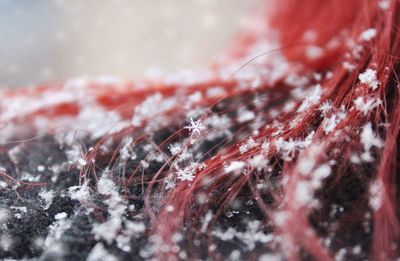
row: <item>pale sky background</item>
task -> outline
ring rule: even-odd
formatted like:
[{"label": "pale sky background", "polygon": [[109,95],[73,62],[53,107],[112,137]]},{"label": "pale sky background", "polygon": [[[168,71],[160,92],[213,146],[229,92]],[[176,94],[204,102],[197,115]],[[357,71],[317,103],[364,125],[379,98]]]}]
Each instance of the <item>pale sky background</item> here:
[{"label": "pale sky background", "polygon": [[257,0],[34,0],[0,0],[0,87],[18,87],[68,79],[83,76],[110,75],[130,80],[140,79],[149,67],[156,66],[167,73],[186,68],[197,68],[206,64],[233,38],[239,27],[244,21]]}]

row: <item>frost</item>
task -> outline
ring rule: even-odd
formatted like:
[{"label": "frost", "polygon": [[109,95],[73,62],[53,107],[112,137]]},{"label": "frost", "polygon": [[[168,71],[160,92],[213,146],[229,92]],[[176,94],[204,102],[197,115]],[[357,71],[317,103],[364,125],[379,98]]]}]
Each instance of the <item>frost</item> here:
[{"label": "frost", "polygon": [[354,100],[355,105],[357,110],[361,111],[365,115],[367,115],[367,113],[377,107],[381,104],[381,100],[379,99],[372,98],[368,100],[366,100],[365,102],[363,97],[359,97]]},{"label": "frost", "polygon": [[377,74],[376,70],[371,69],[367,69],[364,73],[359,74],[358,79],[359,77],[360,82],[366,84],[371,88],[374,90],[378,88],[379,82],[377,79]]},{"label": "frost", "polygon": [[360,36],[360,40],[365,41],[369,41],[376,37],[377,33],[377,30],[373,28],[370,28],[362,32]]}]

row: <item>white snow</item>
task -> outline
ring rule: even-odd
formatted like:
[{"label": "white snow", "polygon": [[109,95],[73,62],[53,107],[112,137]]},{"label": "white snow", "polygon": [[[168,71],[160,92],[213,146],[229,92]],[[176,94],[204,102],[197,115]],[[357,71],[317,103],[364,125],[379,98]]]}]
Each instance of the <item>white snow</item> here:
[{"label": "white snow", "polygon": [[241,171],[246,165],[246,163],[242,161],[232,161],[229,165],[225,166],[225,168],[224,169],[226,173],[228,173],[232,172],[237,173]]},{"label": "white snow", "polygon": [[373,28],[370,28],[362,32],[360,36],[360,40],[365,41],[369,41],[376,37],[377,33],[377,30]]},{"label": "white snow", "polygon": [[44,209],[46,210],[50,207],[53,202],[54,194],[55,193],[51,190],[48,191],[43,189],[43,190],[40,191],[38,195],[45,201]]},{"label": "white snow", "polygon": [[372,127],[372,125],[369,121],[363,128],[363,129],[360,136],[360,140],[364,147],[364,152],[362,156],[362,158],[366,161],[372,161],[372,157],[370,153],[370,149],[373,147],[381,148],[383,145],[383,141],[373,132]]},{"label": "white snow", "polygon": [[367,84],[370,88],[374,90],[378,88],[379,82],[377,78],[377,74],[376,70],[371,69],[367,69],[366,71],[360,74],[359,73],[358,79],[359,79],[361,83]]},{"label": "white snow", "polygon": [[367,115],[369,111],[370,111],[377,107],[381,104],[381,100],[379,99],[372,98],[367,100],[364,100],[364,97],[359,97],[354,100],[354,101],[356,109],[360,111],[365,115]]}]

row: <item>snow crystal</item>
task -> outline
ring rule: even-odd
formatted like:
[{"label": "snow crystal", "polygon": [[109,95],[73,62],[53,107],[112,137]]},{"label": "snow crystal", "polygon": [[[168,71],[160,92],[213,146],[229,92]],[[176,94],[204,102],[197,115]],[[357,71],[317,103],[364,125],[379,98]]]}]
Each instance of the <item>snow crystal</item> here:
[{"label": "snow crystal", "polygon": [[370,28],[362,32],[360,36],[360,40],[365,41],[369,41],[374,38],[377,34],[377,30],[373,28]]},{"label": "snow crystal", "polygon": [[172,155],[174,156],[180,153],[181,149],[181,145],[178,143],[173,143],[175,144],[170,144],[170,146],[168,147]]},{"label": "snow crystal", "polygon": [[364,97],[359,97],[354,100],[355,105],[357,110],[361,111],[365,115],[367,115],[369,111],[370,111],[381,104],[381,100],[379,99],[372,98],[368,100],[364,101]]},{"label": "snow crystal", "polygon": [[367,84],[368,86],[374,90],[378,88],[379,82],[377,79],[377,74],[376,70],[371,69],[367,69],[366,71],[360,74],[359,75],[358,77],[361,83]]},{"label": "snow crystal", "polygon": [[193,181],[195,177],[195,170],[189,167],[184,169],[179,169],[176,174],[178,179],[182,181]]},{"label": "snow crystal", "polygon": [[319,110],[323,113],[321,114],[325,115],[331,110],[333,106],[332,107],[332,102],[330,101],[326,101],[320,106]]},{"label": "snow crystal", "polygon": [[45,201],[45,204],[44,209],[46,210],[50,207],[53,202],[54,194],[54,192],[50,190],[51,191],[44,190],[40,191],[38,195]]},{"label": "snow crystal", "polygon": [[300,112],[302,112],[309,108],[311,106],[318,103],[320,100],[322,93],[322,89],[320,85],[316,85],[308,91],[308,92],[304,100],[300,106],[297,111]]},{"label": "snow crystal", "polygon": [[224,170],[225,170],[226,173],[234,172],[237,173],[241,171],[246,165],[246,163],[242,161],[232,161],[229,165],[225,166]]},{"label": "snow crystal", "polygon": [[242,144],[239,149],[240,153],[242,154],[248,151],[253,148],[254,148],[259,144],[251,137],[247,139],[246,143]]},{"label": "snow crystal", "polygon": [[191,135],[196,136],[200,135],[206,128],[205,125],[204,127],[200,121],[201,120],[193,120],[193,118],[190,118],[190,125],[184,127],[184,128],[189,130],[191,134]]},{"label": "snow crystal", "polygon": [[375,134],[372,129],[372,124],[369,122],[364,126],[360,136],[360,140],[364,147],[364,151],[365,151],[362,157],[365,161],[372,161],[372,157],[370,154],[370,149],[375,146],[376,147],[381,148],[383,145],[383,141],[376,135]]},{"label": "snow crystal", "polygon": [[324,130],[325,134],[332,132],[341,121],[346,118],[346,113],[344,110],[344,108],[343,107],[340,111],[332,115],[328,118],[324,118],[323,122],[322,123],[322,127]]}]

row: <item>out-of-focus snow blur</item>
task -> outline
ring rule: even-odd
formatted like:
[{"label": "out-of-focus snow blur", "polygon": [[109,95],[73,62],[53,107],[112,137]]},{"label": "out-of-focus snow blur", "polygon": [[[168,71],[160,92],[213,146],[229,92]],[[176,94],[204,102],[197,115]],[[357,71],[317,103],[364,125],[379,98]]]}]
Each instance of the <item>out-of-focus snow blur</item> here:
[{"label": "out-of-focus snow blur", "polygon": [[28,1],[0,0],[0,87],[19,87],[45,82],[62,81],[70,78],[86,76],[111,75],[128,79],[139,79],[150,68],[158,68],[162,71],[169,72],[186,68],[196,68],[210,60],[230,41],[250,10],[256,0],[113,0],[48,0]]}]

